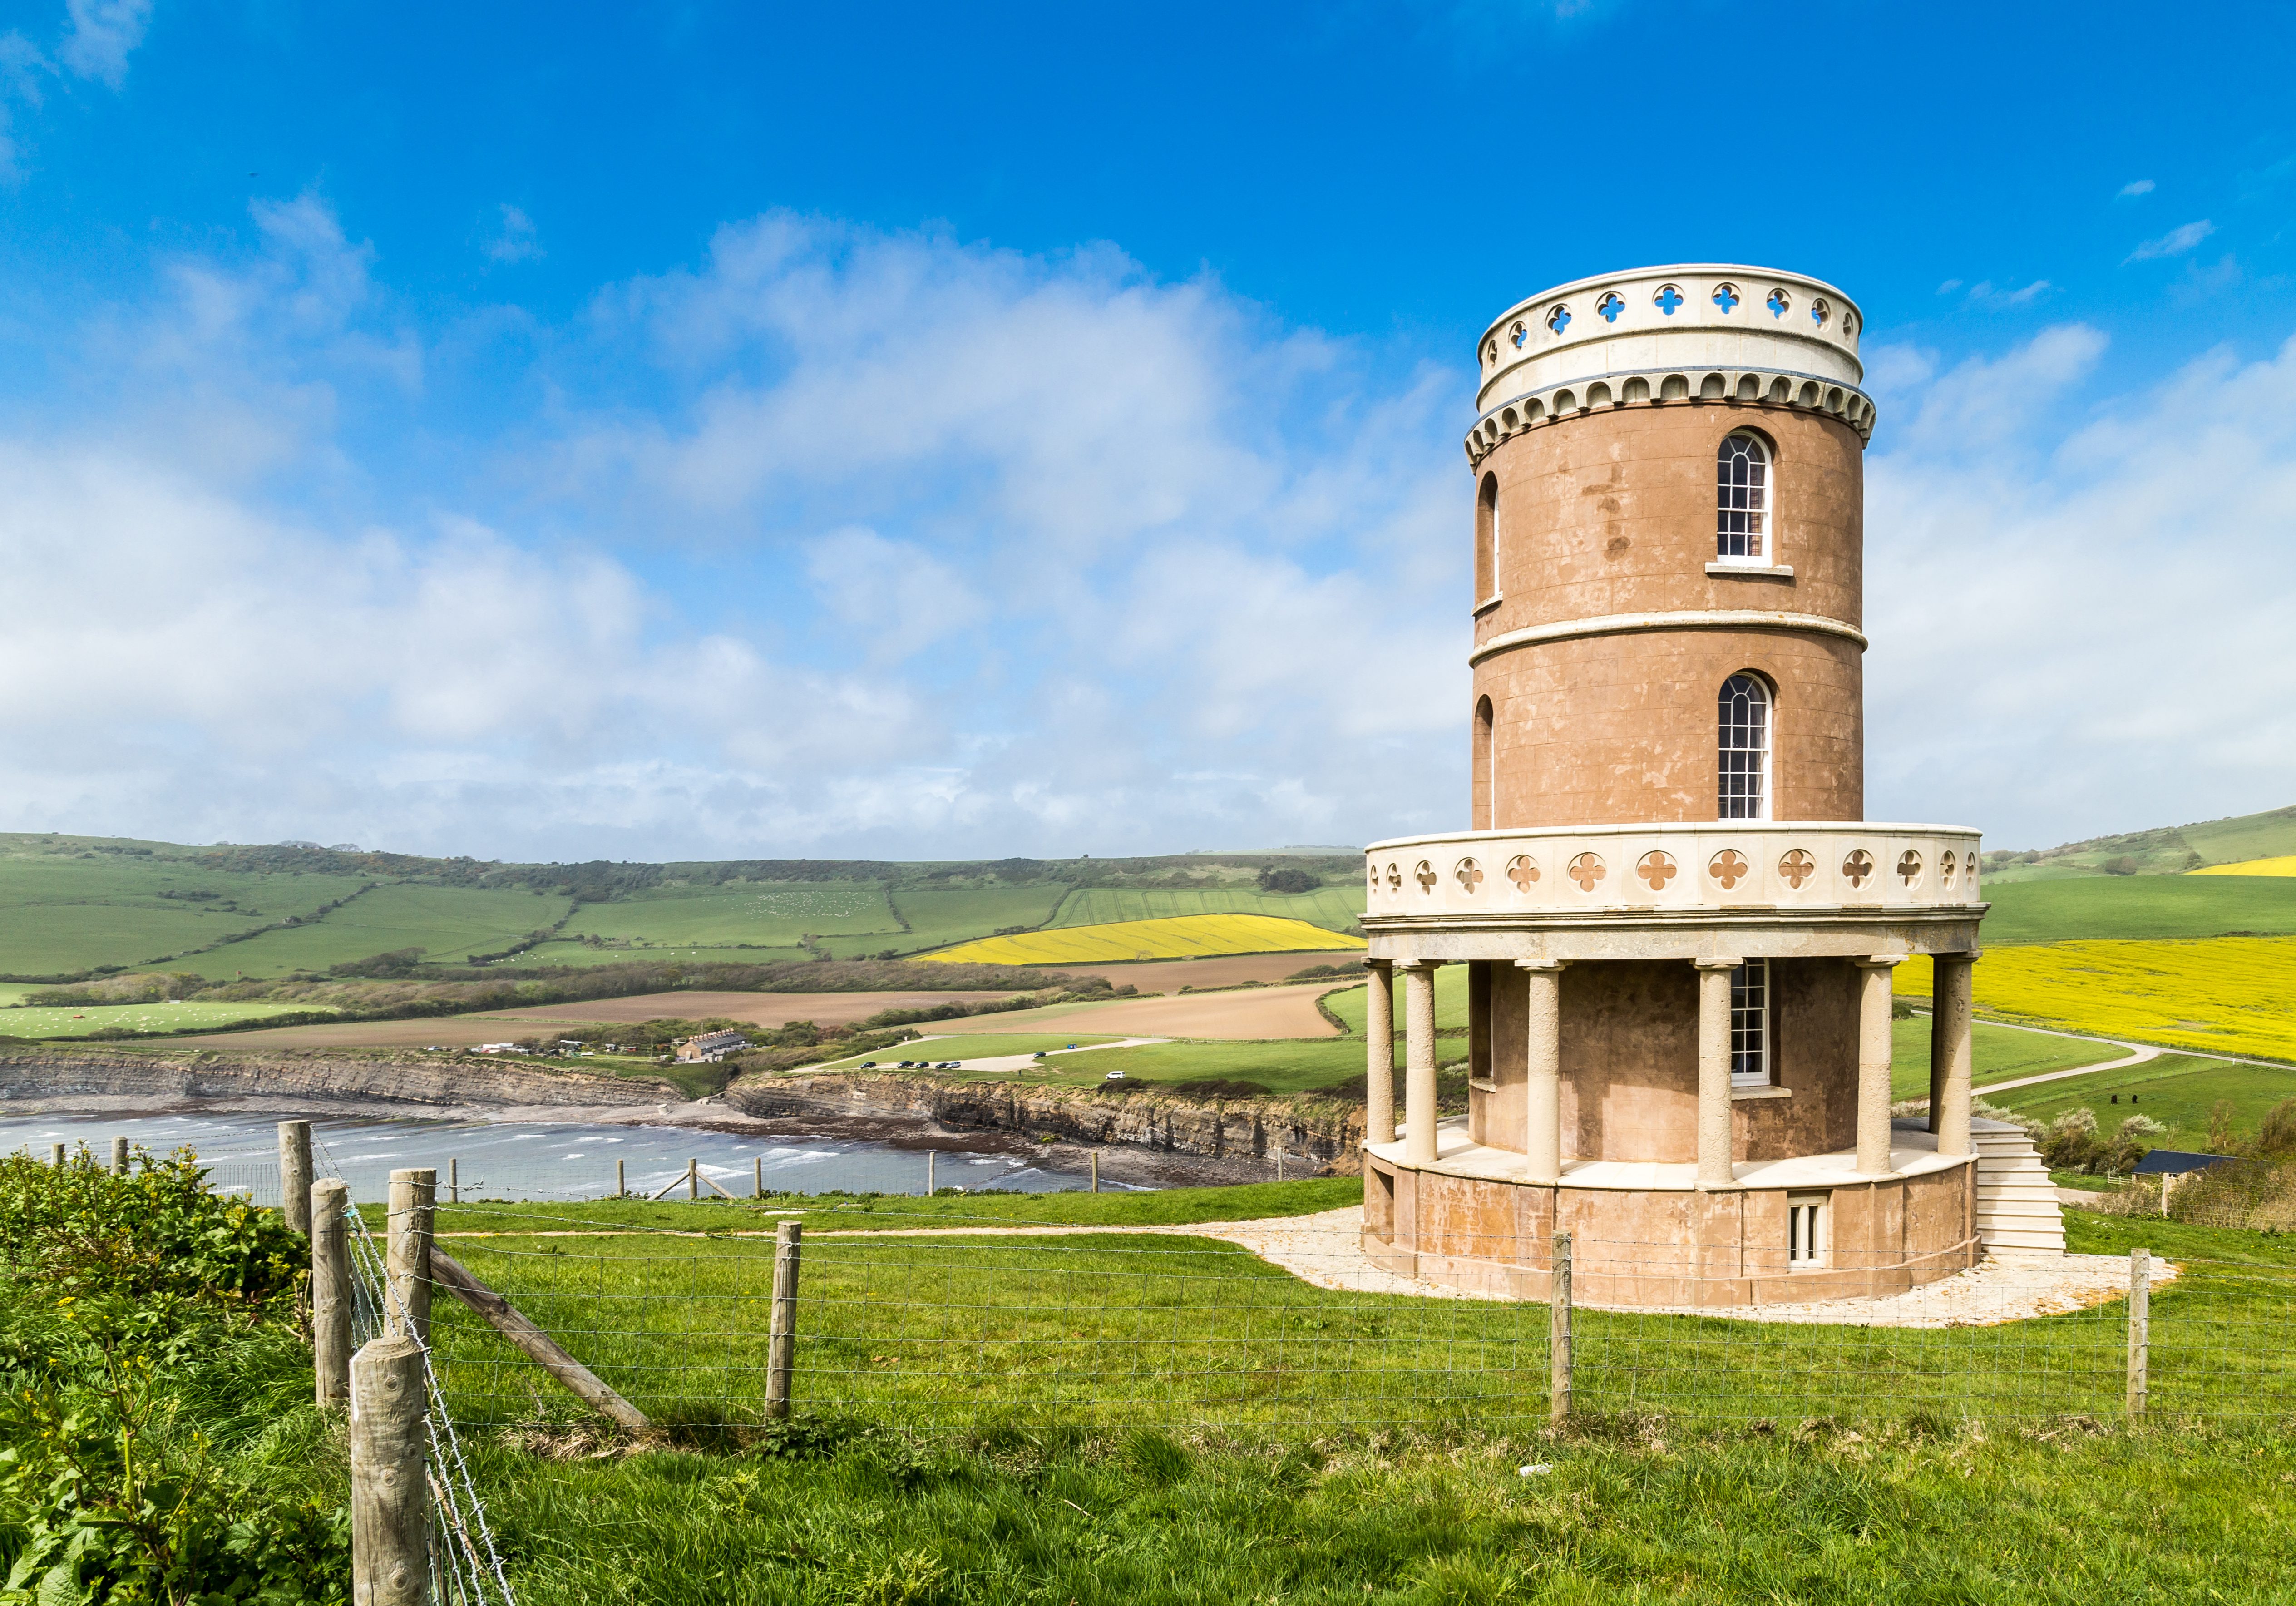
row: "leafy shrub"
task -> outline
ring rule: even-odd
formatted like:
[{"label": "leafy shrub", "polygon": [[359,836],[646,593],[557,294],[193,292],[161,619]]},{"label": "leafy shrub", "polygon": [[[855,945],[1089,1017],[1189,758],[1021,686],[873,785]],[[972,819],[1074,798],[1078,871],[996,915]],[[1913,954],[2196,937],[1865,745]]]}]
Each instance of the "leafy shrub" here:
[{"label": "leafy shrub", "polygon": [[67,1295],[167,1293],[256,1307],[295,1288],[305,1242],[277,1214],[208,1190],[202,1171],[187,1150],[159,1161],[144,1156],[140,1169],[116,1176],[82,1151],[75,1161],[57,1169],[20,1154],[0,1159],[0,1273],[18,1281],[39,1282]]},{"label": "leafy shrub", "polygon": [[2147,1149],[2144,1139],[2161,1135],[2166,1128],[2143,1114],[2130,1115],[2110,1137],[2100,1136],[2096,1114],[2086,1106],[2062,1111],[2036,1140],[2042,1159],[2050,1168],[2115,1176],[2130,1173]]},{"label": "leafy shrub", "polygon": [[2138,873],[2139,864],[2133,856],[2123,855],[2106,859],[2098,867],[2106,874],[2119,876],[2131,876]]},{"label": "leafy shrub", "polygon": [[1258,887],[1263,891],[1286,895],[1304,894],[1317,889],[1322,883],[1320,878],[1306,871],[1291,867],[1261,869],[1258,878]]}]

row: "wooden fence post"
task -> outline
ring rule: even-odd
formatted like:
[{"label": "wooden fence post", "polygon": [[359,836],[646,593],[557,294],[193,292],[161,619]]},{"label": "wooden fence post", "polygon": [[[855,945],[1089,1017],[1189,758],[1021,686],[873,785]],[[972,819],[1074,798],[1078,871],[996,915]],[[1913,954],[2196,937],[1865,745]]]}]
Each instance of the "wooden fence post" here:
[{"label": "wooden fence post", "polygon": [[926,1151],[927,1167],[925,1197],[931,1198],[935,1192],[935,1151],[930,1150]]},{"label": "wooden fence post", "polygon": [[699,1200],[699,1186],[698,1159],[690,1158],[686,1180],[690,1200]]},{"label": "wooden fence post", "polygon": [[777,1224],[769,1334],[766,1412],[770,1418],[786,1418],[790,1412],[795,1348],[798,1287],[802,1225],[799,1221],[783,1221]]},{"label": "wooden fence post", "polygon": [[394,1169],[390,1179],[387,1251],[388,1292],[384,1315],[384,1332],[394,1337],[410,1336],[427,1344],[431,1299],[429,1259],[435,1204],[436,1168]]},{"label": "wooden fence post", "polygon": [[427,1398],[422,1349],[408,1337],[394,1336],[374,1340],[350,1360],[349,1450],[353,1557],[352,1599],[361,1606],[422,1606],[430,1600],[432,1579],[427,1462]]},{"label": "wooden fence post", "polygon": [[1090,1153],[1090,1191],[1096,1195],[1100,1191],[1099,1158],[1097,1149]]},{"label": "wooden fence post", "polygon": [[112,1141],[111,1168],[114,1174],[126,1176],[129,1169],[129,1140],[123,1135],[115,1137]]},{"label": "wooden fence post", "polygon": [[449,1179],[448,1189],[450,1204],[459,1204],[459,1158],[450,1158],[449,1166]]},{"label": "wooden fence post", "polygon": [[764,1197],[762,1170],[762,1155],[753,1158],[754,1173],[753,1183],[753,1198],[760,1198]]},{"label": "wooden fence post", "polygon": [[625,1160],[619,1159],[616,1161],[616,1198],[627,1198]]},{"label": "wooden fence post", "polygon": [[345,1212],[348,1205],[347,1183],[326,1178],[310,1184],[307,1198],[311,1226],[311,1296],[316,1404],[326,1409],[341,1409],[348,1404],[352,1328],[350,1268]]},{"label": "wooden fence post", "polygon": [[282,1208],[287,1226],[308,1237],[312,1230],[311,1193],[313,1170],[309,1122],[292,1120],[278,1122],[277,1130]]},{"label": "wooden fence post", "polygon": [[2147,1249],[2138,1248],[2131,1250],[2127,1341],[2127,1413],[2132,1421],[2144,1415],[2148,1393],[2150,1253]]},{"label": "wooden fence post", "polygon": [[1554,1236],[1550,1307],[1550,1422],[1561,1426],[1570,1414],[1572,1389],[1572,1234],[1563,1232]]},{"label": "wooden fence post", "polygon": [[51,1144],[51,1164],[55,1168],[61,1170],[66,1165],[66,1146],[62,1143],[55,1143]]}]

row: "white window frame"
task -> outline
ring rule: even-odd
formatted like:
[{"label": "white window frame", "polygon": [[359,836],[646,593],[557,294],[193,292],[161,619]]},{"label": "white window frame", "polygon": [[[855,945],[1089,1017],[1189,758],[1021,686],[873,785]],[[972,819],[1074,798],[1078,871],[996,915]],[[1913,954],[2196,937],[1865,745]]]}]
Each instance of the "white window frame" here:
[{"label": "white window frame", "polygon": [[1831,1192],[1787,1193],[1788,1226],[1788,1269],[1790,1273],[1825,1269],[1830,1263],[1831,1234]]},{"label": "white window frame", "polygon": [[[1772,817],[1772,758],[1775,745],[1775,700],[1767,681],[1749,671],[1741,671],[1726,678],[1717,699],[1718,820],[1767,820]],[[1756,722],[1750,720],[1734,726],[1724,719],[1724,701],[1734,697],[1733,687],[1742,681],[1753,692],[1753,706],[1759,709],[1759,748],[1726,746],[1726,740],[1734,731],[1748,729]],[[1758,761],[1750,768],[1730,765],[1728,755],[1755,752]],[[1751,779],[1753,798],[1746,798],[1744,783]]]},{"label": "white window frame", "polygon": [[1734,1091],[1774,1086],[1775,1063],[1773,1026],[1773,979],[1767,958],[1748,958],[1733,971],[1730,1031],[1731,1081]]},{"label": "white window frame", "polygon": [[[1775,524],[1775,479],[1774,457],[1766,441],[1748,430],[1736,430],[1725,437],[1717,447],[1717,564],[1749,568],[1771,568],[1778,565]],[[1759,485],[1726,484],[1721,477],[1725,455],[1738,442],[1750,448],[1745,457],[1759,471],[1748,476],[1749,480],[1759,479]],[[1748,504],[1741,508],[1728,505],[1733,493],[1741,493]],[[1734,519],[1743,520],[1747,528],[1734,531],[1729,528]],[[1741,553],[1729,550],[1734,542],[1751,549]]]}]

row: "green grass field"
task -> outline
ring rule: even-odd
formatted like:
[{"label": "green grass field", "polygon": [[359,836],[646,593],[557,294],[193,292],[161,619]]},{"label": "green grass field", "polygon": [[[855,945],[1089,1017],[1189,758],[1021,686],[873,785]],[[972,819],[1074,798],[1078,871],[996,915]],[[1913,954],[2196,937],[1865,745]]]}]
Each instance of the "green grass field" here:
[{"label": "green grass field", "polygon": [[1366,905],[1362,887],[1353,883],[1341,887],[1324,887],[1305,894],[1288,895],[1263,892],[1248,883],[1232,888],[1190,889],[1080,889],[1066,896],[1050,923],[1055,929],[1206,914],[1253,914],[1293,919],[1342,932],[1361,919]]},{"label": "green grass field", "polygon": [[551,926],[569,909],[569,899],[520,890],[497,890],[395,884],[374,888],[313,924],[264,934],[198,957],[184,966],[211,979],[226,979],[242,973],[252,978],[273,977],[300,970],[324,971],[330,965],[403,948],[420,948],[434,962],[461,964],[468,953],[500,951],[534,929]]},{"label": "green grass field", "polygon": [[564,928],[568,937],[593,936],[655,947],[797,947],[802,935],[878,934],[898,938],[899,931],[881,882],[825,881],[788,883],[732,883],[702,887],[674,886],[644,889],[611,902],[584,904]]},{"label": "green grass field", "polygon": [[[1464,965],[1445,965],[1434,972],[1438,1031],[1464,1030],[1468,1025],[1468,971]],[[1359,1037],[1365,1028],[1368,1001],[1368,987],[1358,986],[1324,996],[1324,1006],[1348,1024],[1349,1030]],[[1399,1034],[1404,1028],[1406,985],[1399,975],[1393,984],[1394,1027]]]},{"label": "green grass field", "polygon": [[140,1034],[162,1034],[202,1028],[219,1028],[244,1022],[254,1024],[282,1014],[308,1012],[310,1006],[299,1004],[229,1004],[193,1001],[113,1006],[0,1008],[0,1037],[42,1038],[86,1036],[102,1030],[115,1029]]},{"label": "green grass field", "polygon": [[24,846],[39,839],[10,838],[10,851],[0,852],[0,973],[33,976],[68,975],[98,966],[136,967],[291,916],[301,917],[356,890],[363,882],[349,876],[220,873],[179,859],[111,854],[82,857]]},{"label": "green grass field", "polygon": [[[2125,1051],[2108,1044],[2087,1043],[1977,1021],[1972,1026],[1972,1085],[1980,1088],[1994,1083],[2122,1058]],[[1926,1016],[1893,1020],[1892,1099],[1927,1098],[1931,1023]]]},{"label": "green grass field", "polygon": [[862,957],[889,950],[906,955],[984,936],[1005,928],[1036,929],[1048,922],[1069,890],[1062,885],[1029,885],[969,888],[897,888],[888,896],[911,929],[880,937],[826,937],[821,945],[838,958]]},{"label": "green grass field", "polygon": [[2160,1147],[2207,1152],[2212,1110],[2220,1101],[2228,1106],[2234,1138],[2253,1138],[2266,1111],[2296,1094],[2296,1069],[2234,1064],[2187,1055],[2164,1054],[2157,1060],[2136,1066],[1988,1096],[1989,1102],[2047,1122],[2068,1109],[2086,1107],[2095,1110],[2102,1129],[2111,1129],[2128,1115],[2140,1113],[2166,1124],[2169,1131],[2148,1143]]},{"label": "green grass field", "polygon": [[2296,934],[2296,878],[2146,876],[2084,876],[1997,884],[1988,876],[1982,891],[1991,906],[1982,927],[1988,946],[2083,939],[2206,938],[2236,933]]},{"label": "green grass field", "polygon": [[815,955],[803,947],[592,947],[577,941],[553,940],[496,963],[489,968],[532,970],[562,967],[582,967],[675,960],[685,963],[759,965],[806,962]]}]

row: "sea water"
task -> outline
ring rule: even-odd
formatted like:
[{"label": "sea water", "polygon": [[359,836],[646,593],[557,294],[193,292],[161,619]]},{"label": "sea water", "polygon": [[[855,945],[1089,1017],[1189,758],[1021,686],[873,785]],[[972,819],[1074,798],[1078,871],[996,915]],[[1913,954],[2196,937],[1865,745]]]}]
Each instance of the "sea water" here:
[{"label": "sea water", "polygon": [[[688,1159],[698,1161],[699,1174],[737,1197],[750,1197],[761,1170],[765,1192],[922,1193],[926,1186],[927,1151],[866,1141],[791,1134],[748,1135],[662,1126],[535,1122],[486,1123],[381,1119],[313,1119],[314,1172],[348,1182],[355,1201],[381,1201],[394,1168],[434,1168],[443,1201],[456,1174],[461,1199],[589,1200],[615,1194],[618,1160],[630,1194],[646,1197],[668,1186],[671,1198],[684,1199]],[[202,1113],[141,1116],[55,1115],[0,1118],[0,1153],[23,1150],[45,1160],[57,1142],[74,1153],[82,1145],[108,1165],[114,1136],[160,1155],[184,1146],[194,1151],[217,1189],[244,1192],[265,1205],[278,1202],[277,1118],[249,1114]],[[932,1153],[934,1186],[1037,1192],[1078,1188],[1086,1178],[1035,1163],[1027,1156],[942,1150]],[[722,1197],[703,1182],[701,1198]]]}]

